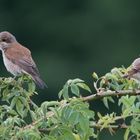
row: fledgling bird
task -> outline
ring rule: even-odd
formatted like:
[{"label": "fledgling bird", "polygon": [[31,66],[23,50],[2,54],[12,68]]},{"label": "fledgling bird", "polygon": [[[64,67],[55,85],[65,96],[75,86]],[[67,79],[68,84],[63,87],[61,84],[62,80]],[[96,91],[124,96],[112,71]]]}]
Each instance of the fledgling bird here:
[{"label": "fledgling bird", "polygon": [[124,78],[132,78],[136,79],[140,81],[140,58],[138,58],[134,60],[129,71],[128,70],[128,74],[126,74],[125,73]]},{"label": "fledgling bird", "polygon": [[40,77],[40,75],[37,67],[33,59],[32,58],[30,50],[23,46],[19,43],[17,41],[15,37],[10,33],[6,31],[2,31],[4,32],[0,32],[0,49],[2,52],[2,53],[4,64],[7,70],[8,71],[15,76],[17,76],[23,73],[30,75],[35,82],[39,87],[43,89],[43,88],[47,87],[45,83]]}]

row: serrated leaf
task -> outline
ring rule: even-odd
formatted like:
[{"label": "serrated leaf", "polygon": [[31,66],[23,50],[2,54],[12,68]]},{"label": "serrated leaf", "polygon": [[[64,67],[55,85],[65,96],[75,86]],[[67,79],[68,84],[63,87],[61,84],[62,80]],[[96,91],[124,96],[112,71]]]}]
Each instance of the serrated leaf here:
[{"label": "serrated leaf", "polygon": [[89,122],[88,118],[87,118],[82,115],[81,114],[79,118],[79,122],[80,128],[85,132],[83,133],[87,133],[89,130]]},{"label": "serrated leaf", "polygon": [[37,118],[35,113],[31,110],[30,109],[30,114],[33,122],[34,121],[37,119]]},{"label": "serrated leaf", "polygon": [[90,92],[91,94],[91,91],[89,87],[89,86],[84,83],[77,83],[76,85]]},{"label": "serrated leaf", "polygon": [[132,132],[137,135],[139,134],[140,130],[140,121],[139,123],[140,120],[136,120],[134,118],[131,122],[131,124],[130,128],[131,132]]},{"label": "serrated leaf", "polygon": [[75,138],[72,133],[73,132],[63,132],[65,133],[56,139],[59,140],[75,140]]},{"label": "serrated leaf", "polygon": [[21,96],[17,99],[21,99],[20,100],[24,105],[25,106],[28,108],[29,108],[27,99],[24,99],[26,98]]},{"label": "serrated leaf", "polygon": [[122,109],[123,113],[122,111],[122,116],[124,117],[128,116],[131,112],[132,110],[133,109],[129,108],[124,109],[126,110]]},{"label": "serrated leaf", "polygon": [[13,109],[18,99],[18,97],[14,97],[11,102],[10,108],[11,107]]},{"label": "serrated leaf", "polygon": [[105,106],[105,107],[109,109],[108,100],[108,98],[106,96],[104,99],[103,97],[103,102]]},{"label": "serrated leaf", "polygon": [[21,126],[21,121],[22,123],[21,119],[15,117],[14,122],[20,126]]},{"label": "serrated leaf", "polygon": [[72,82],[73,84],[85,82],[81,79],[77,78],[75,79],[73,79]]},{"label": "serrated leaf", "polygon": [[17,112],[15,110],[12,109],[7,112],[11,115],[15,115],[13,116],[17,115]]},{"label": "serrated leaf", "polygon": [[73,109],[69,107],[65,107],[62,111],[62,117],[64,121],[68,121],[71,115],[73,114],[74,110]]},{"label": "serrated leaf", "polygon": [[24,106],[19,99],[18,99],[16,103],[16,109],[20,116],[21,115],[23,118],[23,110]]},{"label": "serrated leaf", "polygon": [[76,125],[79,121],[79,116],[80,116],[79,112],[74,112],[70,115],[69,119],[69,123],[73,125]]},{"label": "serrated leaf", "polygon": [[29,132],[27,135],[30,140],[40,140],[41,138],[39,134],[40,133],[33,132]]},{"label": "serrated leaf", "polygon": [[29,84],[28,82],[28,88],[29,92],[34,92],[36,88],[36,86],[34,82],[32,80]]},{"label": "serrated leaf", "polygon": [[79,96],[80,95],[78,86],[74,84],[71,84],[71,92],[77,96]]},{"label": "serrated leaf", "polygon": [[68,86],[66,84],[63,89],[63,95],[64,99],[68,100],[69,99],[68,90]]},{"label": "serrated leaf", "polygon": [[23,111],[22,117],[25,118],[23,117],[27,117],[27,114],[29,110],[25,108]]},{"label": "serrated leaf", "polygon": [[59,93],[58,94],[60,99],[62,97],[67,100],[69,99],[68,90],[68,84],[65,84],[62,90],[61,89]]},{"label": "serrated leaf", "polygon": [[121,97],[119,100],[119,105],[122,104],[124,104],[122,105],[126,107],[124,108],[130,108],[133,104],[134,106],[134,103],[137,97],[135,96],[130,96],[130,97],[128,95]]},{"label": "serrated leaf", "polygon": [[108,100],[113,103],[115,103],[114,99],[112,97],[108,97]]}]

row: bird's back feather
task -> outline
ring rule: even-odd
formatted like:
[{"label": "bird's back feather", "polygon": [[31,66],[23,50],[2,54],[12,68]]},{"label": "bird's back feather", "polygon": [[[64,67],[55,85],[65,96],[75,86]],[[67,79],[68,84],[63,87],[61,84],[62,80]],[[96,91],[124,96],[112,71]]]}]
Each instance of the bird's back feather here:
[{"label": "bird's back feather", "polygon": [[19,69],[21,69],[23,73],[27,73],[27,74],[31,75],[36,84],[41,88],[47,87],[43,80],[40,77],[40,75],[37,67],[35,63],[32,58],[30,50],[26,48],[17,42],[11,44],[11,47],[6,50],[5,51],[4,53],[6,58],[15,65],[19,67],[21,68]]}]

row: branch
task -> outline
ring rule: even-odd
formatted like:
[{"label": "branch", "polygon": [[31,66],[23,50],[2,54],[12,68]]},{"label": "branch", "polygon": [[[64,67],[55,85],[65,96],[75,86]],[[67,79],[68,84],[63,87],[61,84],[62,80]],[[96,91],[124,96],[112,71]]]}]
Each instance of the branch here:
[{"label": "branch", "polygon": [[[109,125],[103,128],[106,129],[111,129],[115,130],[120,129],[126,129],[130,127],[131,126],[127,126],[126,124],[120,124],[116,125]],[[89,127],[94,128],[101,129],[102,127],[102,125],[96,124],[94,123],[89,125],[91,126]],[[48,128],[49,129],[45,128],[41,128],[43,129],[38,129],[39,131],[45,133],[49,132],[55,128],[51,129]]]},{"label": "branch", "polygon": [[[116,125],[109,125],[104,128],[104,129],[108,129],[112,128],[113,129],[117,129],[121,128],[124,129],[128,129],[126,128],[130,127],[125,124],[120,124]],[[94,124],[94,123],[90,125],[90,127],[94,127],[98,129],[102,128],[102,125],[96,124]]]},{"label": "branch", "polygon": [[54,114],[52,111],[49,111],[46,115],[46,117],[43,117],[33,122],[32,123],[25,126],[20,129],[23,130],[31,128],[36,125],[41,121],[48,118],[52,117]]},{"label": "branch", "polygon": [[134,96],[140,95],[140,90],[124,90],[116,91],[112,91],[108,90],[110,91],[101,91],[95,94],[89,96],[83,97],[82,98],[83,101],[89,101],[93,100],[94,102],[94,100],[103,99],[101,98],[112,96],[110,97],[119,96],[123,96],[127,95]]},{"label": "branch", "polygon": [[[127,95],[134,96],[140,95],[140,90],[121,90],[119,91],[101,91],[95,94],[89,96],[83,97],[82,98],[83,101],[89,101],[93,100],[92,101],[104,98],[105,97],[113,96],[111,97],[118,96],[123,96]],[[21,129],[24,130],[30,128],[34,126],[44,119],[52,117],[54,114],[52,111],[49,111],[46,116],[47,117],[43,117],[36,121],[31,123],[32,124],[27,125]],[[114,128],[112,129],[119,128],[126,128],[126,126],[115,125],[111,125],[107,127],[109,127]],[[91,127],[101,128],[101,125],[95,124],[93,125],[92,123],[93,126]],[[124,119],[121,117],[116,117],[116,120],[120,119]],[[130,116],[131,116],[135,114],[131,114]],[[46,131],[44,130],[39,130],[42,131]],[[63,103],[62,106],[64,106]],[[129,116],[125,116],[128,117],[129,117]],[[48,131],[50,130],[45,130]],[[135,115],[137,115],[136,113]]]}]

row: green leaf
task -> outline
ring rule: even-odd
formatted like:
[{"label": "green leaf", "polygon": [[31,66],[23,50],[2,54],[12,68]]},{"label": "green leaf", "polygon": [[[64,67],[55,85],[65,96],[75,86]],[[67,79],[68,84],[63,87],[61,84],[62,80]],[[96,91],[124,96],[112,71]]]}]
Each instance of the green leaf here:
[{"label": "green leaf", "polygon": [[72,114],[73,114],[74,110],[68,106],[64,107],[64,109],[62,111],[62,120],[66,122],[67,122]]},{"label": "green leaf", "polygon": [[57,138],[59,139],[56,140],[75,140],[75,138],[70,128],[66,127],[61,127],[59,131],[61,132],[61,136]]},{"label": "green leaf", "polygon": [[76,125],[79,121],[79,116],[80,116],[79,112],[74,112],[70,115],[69,119],[69,123],[72,125]]},{"label": "green leaf", "polygon": [[89,122],[88,118],[87,118],[82,115],[81,114],[79,118],[79,122],[80,128],[84,131],[82,132],[87,133],[89,130]]},{"label": "green leaf", "polygon": [[131,126],[130,129],[134,134],[138,135],[140,132],[140,120],[133,119],[131,122]]},{"label": "green leaf", "polygon": [[77,83],[76,85],[90,92],[91,94],[91,91],[89,87],[87,87],[89,86],[84,83]]},{"label": "green leaf", "polygon": [[63,96],[64,99],[68,100],[69,99],[68,90],[68,84],[65,84],[62,90],[60,90],[60,92],[58,94],[59,98],[61,98]]},{"label": "green leaf", "polygon": [[60,90],[59,94],[58,92],[58,97],[61,98],[63,94],[63,88],[62,90]]},{"label": "green leaf", "polygon": [[23,110],[24,106],[19,99],[18,99],[16,103],[16,109],[19,114],[23,117]]},{"label": "green leaf", "polygon": [[40,133],[33,132],[28,133],[27,135],[29,139],[30,140],[40,140],[41,138],[39,134]]},{"label": "green leaf", "polygon": [[133,106],[137,98],[136,96],[130,96],[130,98],[127,94],[126,96],[124,96],[119,99],[119,103],[117,104],[121,105],[121,104],[126,108],[131,108],[131,106]]},{"label": "green leaf", "polygon": [[33,122],[34,121],[37,119],[35,112],[34,113],[31,109],[30,112],[30,114]]},{"label": "green leaf", "polygon": [[15,105],[18,99],[18,97],[14,97],[11,102],[11,103],[10,107],[13,108],[14,108]]},{"label": "green leaf", "polygon": [[125,108],[127,109],[123,109],[122,114],[123,118],[124,117],[128,116],[131,112],[133,110],[130,108]]},{"label": "green leaf", "polygon": [[75,140],[81,140],[80,136],[77,134],[73,134],[75,138]]},{"label": "green leaf", "polygon": [[63,89],[63,95],[64,99],[68,100],[69,99],[68,90],[68,86],[66,84]]},{"label": "green leaf", "polygon": [[107,109],[108,108],[109,110],[108,99],[106,96],[104,99],[103,97],[103,102]]},{"label": "green leaf", "polygon": [[112,97],[108,97],[108,100],[113,103],[115,103],[114,99]]},{"label": "green leaf", "polygon": [[55,140],[57,139],[52,136],[45,136],[40,140]]},{"label": "green leaf", "polygon": [[74,84],[71,84],[71,89],[72,93],[76,95],[77,96],[79,96],[80,95],[78,86]]},{"label": "green leaf", "polygon": [[128,136],[129,138],[130,129],[131,128],[127,128],[124,134],[124,140],[128,140],[129,139]]},{"label": "green leaf", "polygon": [[25,123],[22,119],[15,117],[14,118],[14,124],[15,122],[18,126],[22,127],[21,123]]},{"label": "green leaf", "polygon": [[22,116],[23,118],[27,117],[28,112],[29,110],[25,108],[24,110],[23,108],[23,112]]},{"label": "green leaf", "polygon": [[36,88],[36,86],[34,82],[32,81],[28,83],[28,88],[29,92],[34,92]]},{"label": "green leaf", "polygon": [[102,80],[101,78],[100,84],[100,88],[101,88],[106,84],[106,80],[103,78]]},{"label": "green leaf", "polygon": [[98,75],[94,72],[93,71],[92,77],[97,80],[98,79],[99,79]]},{"label": "green leaf", "polygon": [[7,101],[9,104],[9,100],[8,95],[10,93],[8,87],[8,86],[3,90],[2,95],[3,95],[2,98],[3,101]]},{"label": "green leaf", "polygon": [[24,97],[20,96],[19,98],[21,102],[22,102],[25,107],[29,109],[29,107],[28,100]]},{"label": "green leaf", "polygon": [[80,83],[84,82],[84,81],[78,78],[74,79],[72,81],[73,84]]},{"label": "green leaf", "polygon": [[9,114],[13,116],[17,115],[17,112],[14,110],[12,109],[8,111]]}]

